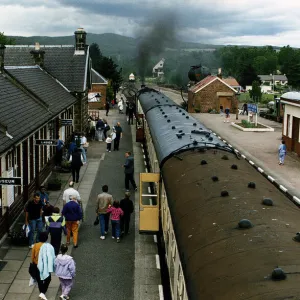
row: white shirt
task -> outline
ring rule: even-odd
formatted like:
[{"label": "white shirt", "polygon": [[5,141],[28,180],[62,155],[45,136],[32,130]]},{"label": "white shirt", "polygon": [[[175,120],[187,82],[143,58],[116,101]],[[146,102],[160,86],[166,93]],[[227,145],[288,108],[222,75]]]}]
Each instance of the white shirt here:
[{"label": "white shirt", "polygon": [[83,145],[87,143],[87,139],[84,135],[82,138],[81,136],[81,145]]},{"label": "white shirt", "polygon": [[[84,162],[83,155],[81,153],[81,162]],[[70,162],[72,162],[72,155],[70,155],[69,163]]]},{"label": "white shirt", "polygon": [[63,194],[63,199],[67,204],[70,200],[71,195],[72,196],[76,196],[77,200],[81,200],[80,195],[78,191],[71,187],[67,189],[66,189]]}]

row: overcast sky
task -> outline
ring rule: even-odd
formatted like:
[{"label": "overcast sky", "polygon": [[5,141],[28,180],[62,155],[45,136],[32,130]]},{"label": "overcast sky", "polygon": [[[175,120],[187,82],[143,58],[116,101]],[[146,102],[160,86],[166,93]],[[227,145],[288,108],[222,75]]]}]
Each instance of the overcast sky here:
[{"label": "overcast sky", "polygon": [[72,35],[78,27],[82,27],[89,33],[115,33],[127,36],[136,37],[140,29],[157,14],[167,14],[171,11],[175,11],[178,37],[182,40],[196,42],[218,44],[265,45],[275,45],[280,46],[289,45],[300,48],[300,0],[294,0],[161,0],[0,0],[0,31],[7,35],[14,35],[31,36],[35,35],[52,36]]}]

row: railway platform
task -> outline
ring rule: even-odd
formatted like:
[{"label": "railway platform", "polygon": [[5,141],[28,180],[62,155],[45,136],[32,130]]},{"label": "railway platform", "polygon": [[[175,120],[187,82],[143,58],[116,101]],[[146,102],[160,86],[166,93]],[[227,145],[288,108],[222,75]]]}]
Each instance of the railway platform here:
[{"label": "railway platform", "polygon": [[[101,240],[99,226],[94,226],[95,214],[95,203],[97,195],[101,192],[102,185],[107,184],[112,195],[119,200],[124,197],[124,174],[123,165],[125,159],[124,155],[126,151],[133,151],[135,160],[135,178],[137,185],[139,181],[139,173],[145,171],[145,166],[141,145],[135,142],[135,126],[127,125],[125,114],[119,114],[117,109],[111,109],[108,117],[105,117],[105,111],[101,112],[103,118],[106,118],[111,127],[119,120],[123,129],[123,138],[120,143],[120,151],[106,152],[106,142],[91,141],[87,155],[88,163],[81,168],[80,182],[74,186],[79,192],[83,201],[84,219],[80,226],[78,248],[73,250],[71,246],[69,251],[76,261],[76,273],[75,284],[69,297],[75,300],[96,299],[100,298],[109,300],[142,299],[147,300],[162,299],[162,290],[158,255],[157,239],[152,235],[140,235],[138,230],[139,214],[139,196],[137,192],[131,191],[131,198],[134,202],[135,210],[131,220],[130,234],[123,239],[118,245],[109,234],[106,240]],[[20,247],[12,246],[7,238],[0,246],[0,260],[2,264],[0,271],[0,300],[29,300],[38,299],[38,287],[29,287],[29,281],[30,277],[28,271],[31,252],[27,247]],[[70,173],[61,175],[65,186],[58,192],[49,192],[50,202],[54,205],[62,208],[62,194],[71,179]],[[56,300],[61,295],[58,278],[52,273],[52,280],[46,295],[48,300]]]},{"label": "railway platform", "polygon": [[[258,169],[263,171],[264,175],[292,199],[300,204],[300,192],[299,188],[300,184],[300,159],[293,153],[288,153],[283,166],[278,164],[278,148],[281,142],[282,132],[282,124],[277,122],[258,117],[258,122],[274,128],[274,132],[244,132],[237,129],[230,125],[230,123],[224,123],[224,116],[217,114],[208,114],[196,113],[192,115],[229,144],[243,155]],[[169,89],[162,89],[160,90],[178,104],[182,102],[181,94],[176,91],[173,91]],[[236,122],[236,116],[231,114],[231,122]],[[239,115],[238,120],[247,119],[247,116]]]}]

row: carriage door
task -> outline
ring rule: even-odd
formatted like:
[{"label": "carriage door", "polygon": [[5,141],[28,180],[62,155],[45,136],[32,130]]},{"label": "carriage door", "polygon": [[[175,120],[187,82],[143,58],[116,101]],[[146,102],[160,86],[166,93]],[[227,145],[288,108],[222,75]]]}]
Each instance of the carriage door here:
[{"label": "carriage door", "polygon": [[139,191],[140,195],[139,224],[139,232],[155,232],[159,231],[159,189],[160,173],[140,173],[140,187]]},{"label": "carriage door", "polygon": [[299,142],[299,118],[297,118],[293,116],[292,131],[292,145],[291,150],[294,152],[296,152],[297,145]]}]

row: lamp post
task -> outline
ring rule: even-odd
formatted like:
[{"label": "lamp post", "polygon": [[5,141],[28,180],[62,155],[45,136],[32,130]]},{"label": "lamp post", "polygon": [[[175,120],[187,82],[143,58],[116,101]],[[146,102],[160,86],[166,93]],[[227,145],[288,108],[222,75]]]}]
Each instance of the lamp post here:
[{"label": "lamp post", "polygon": [[275,91],[275,81],[274,74],[270,74],[270,75],[272,78],[272,84],[273,88],[272,89],[274,93]]}]

